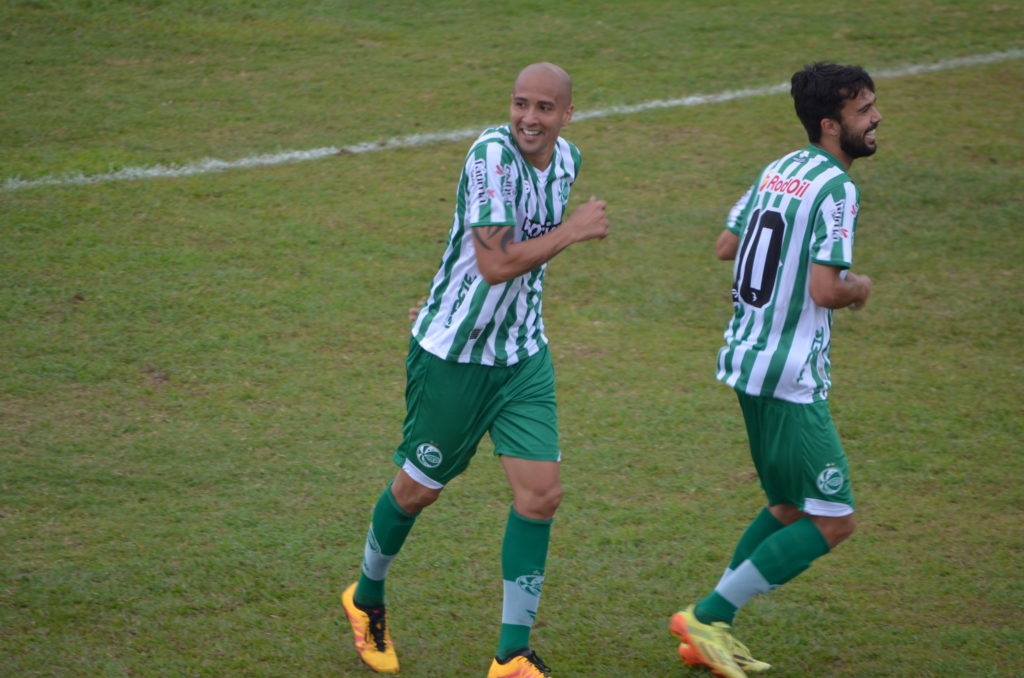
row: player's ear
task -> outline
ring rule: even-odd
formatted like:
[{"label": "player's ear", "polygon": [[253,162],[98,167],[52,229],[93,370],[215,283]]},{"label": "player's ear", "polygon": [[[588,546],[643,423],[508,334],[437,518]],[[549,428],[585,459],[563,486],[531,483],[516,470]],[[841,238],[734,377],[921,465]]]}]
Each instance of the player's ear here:
[{"label": "player's ear", "polygon": [[563,117],[562,126],[567,125],[571,121],[574,110],[574,104],[569,104]]},{"label": "player's ear", "polygon": [[840,134],[840,122],[832,118],[823,118],[820,122],[822,134],[823,136],[834,137],[838,137]]}]

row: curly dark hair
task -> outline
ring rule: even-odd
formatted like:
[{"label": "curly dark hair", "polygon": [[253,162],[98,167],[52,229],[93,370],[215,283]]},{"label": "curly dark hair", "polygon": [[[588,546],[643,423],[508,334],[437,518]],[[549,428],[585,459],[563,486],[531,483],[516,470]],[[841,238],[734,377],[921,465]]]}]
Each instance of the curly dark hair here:
[{"label": "curly dark hair", "polygon": [[791,77],[791,93],[797,115],[807,132],[809,141],[813,143],[819,142],[822,134],[820,121],[826,118],[840,120],[840,112],[845,101],[856,98],[865,87],[874,93],[875,88],[872,78],[862,67],[854,65],[849,66],[820,62],[806,66]]}]

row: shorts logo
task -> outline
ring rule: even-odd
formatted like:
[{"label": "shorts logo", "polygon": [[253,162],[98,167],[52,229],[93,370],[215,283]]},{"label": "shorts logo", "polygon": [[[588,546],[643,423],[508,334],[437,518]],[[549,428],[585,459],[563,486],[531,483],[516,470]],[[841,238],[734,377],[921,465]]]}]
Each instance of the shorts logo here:
[{"label": "shorts logo", "polygon": [[540,597],[544,579],[544,575],[524,575],[517,578],[515,582],[519,588],[529,595],[536,597]]},{"label": "shorts logo", "polygon": [[820,491],[827,495],[831,495],[835,494],[841,490],[844,484],[844,477],[840,470],[830,466],[820,473],[817,479],[817,484]]},{"label": "shorts logo", "polygon": [[443,457],[442,452],[435,446],[429,443],[425,443],[418,446],[416,450],[416,454],[417,458],[422,465],[427,468],[436,468],[441,464]]}]

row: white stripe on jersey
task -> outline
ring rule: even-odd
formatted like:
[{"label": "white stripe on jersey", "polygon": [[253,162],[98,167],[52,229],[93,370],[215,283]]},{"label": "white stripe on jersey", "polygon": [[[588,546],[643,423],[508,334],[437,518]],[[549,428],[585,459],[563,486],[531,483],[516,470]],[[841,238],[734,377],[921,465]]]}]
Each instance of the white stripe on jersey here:
[{"label": "white stripe on jersey", "polygon": [[470,148],[460,179],[454,218],[441,266],[433,280],[428,301],[421,310],[411,331],[424,349],[447,360],[488,365],[510,365],[539,351],[547,343],[541,313],[541,295],[546,265],[500,285],[487,286],[478,269],[472,228],[513,225],[515,243],[544,233],[560,225],[578,169],[580,152],[570,143],[559,137],[549,169],[539,173],[520,153],[507,126],[486,130]]},{"label": "white stripe on jersey", "polygon": [[[717,379],[752,396],[766,395],[795,402],[811,402],[826,398],[830,382],[828,352],[832,311],[815,305],[809,294],[809,261],[848,268],[852,263],[853,234],[856,220],[857,190],[840,165],[829,155],[812,146],[790,154],[768,165],[755,184],[737,203],[727,218],[726,227],[742,238],[734,268],[737,286],[734,290],[735,314],[725,333],[726,346],[719,352]],[[770,298],[764,294],[770,286]]]}]

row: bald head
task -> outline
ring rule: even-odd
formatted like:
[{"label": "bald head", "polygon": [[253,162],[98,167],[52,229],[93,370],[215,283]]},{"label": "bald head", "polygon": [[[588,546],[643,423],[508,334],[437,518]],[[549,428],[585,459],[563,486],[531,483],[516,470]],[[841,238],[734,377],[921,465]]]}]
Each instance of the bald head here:
[{"label": "bald head", "polygon": [[519,89],[520,84],[525,80],[540,79],[557,90],[561,105],[569,105],[572,100],[572,80],[566,71],[553,63],[545,62],[539,62],[527,66],[520,71],[515,81],[514,90]]},{"label": "bald head", "polygon": [[573,113],[571,80],[563,69],[551,63],[535,63],[524,68],[517,76],[512,92],[510,110],[510,130],[521,153],[535,167],[542,170],[550,163],[561,128],[570,122]]}]

